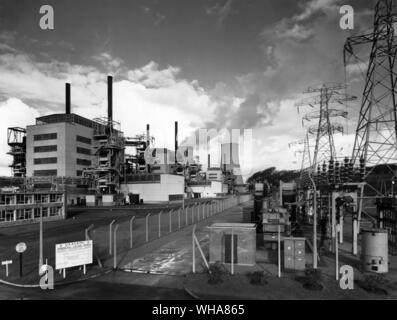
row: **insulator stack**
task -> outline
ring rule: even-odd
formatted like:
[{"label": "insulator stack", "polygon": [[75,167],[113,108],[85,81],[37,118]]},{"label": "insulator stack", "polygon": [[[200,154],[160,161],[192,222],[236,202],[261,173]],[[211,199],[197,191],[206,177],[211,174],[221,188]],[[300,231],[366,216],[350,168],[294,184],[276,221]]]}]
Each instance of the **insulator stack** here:
[{"label": "insulator stack", "polygon": [[334,161],[332,158],[329,160],[328,171],[328,180],[330,184],[335,184],[335,176],[334,165]]},{"label": "insulator stack", "polygon": [[342,171],[342,183],[346,183],[347,182],[348,168],[348,163],[349,161],[347,157],[345,157],[343,166]]},{"label": "insulator stack", "polygon": [[354,178],[354,164],[351,158],[349,162],[348,178],[348,182],[352,182]]},{"label": "insulator stack", "polygon": [[365,160],[362,156],[359,161],[359,178],[361,182],[363,182],[365,177],[365,169],[366,171],[365,164]]},{"label": "insulator stack", "polygon": [[317,170],[317,183],[318,185],[321,181],[321,169],[320,165],[318,165]]},{"label": "insulator stack", "polygon": [[324,160],[322,167],[322,179],[324,184],[328,183],[327,182],[327,167],[325,162]]},{"label": "insulator stack", "polygon": [[336,161],[335,164],[335,183],[338,184],[341,182],[341,170],[340,166],[339,161]]}]

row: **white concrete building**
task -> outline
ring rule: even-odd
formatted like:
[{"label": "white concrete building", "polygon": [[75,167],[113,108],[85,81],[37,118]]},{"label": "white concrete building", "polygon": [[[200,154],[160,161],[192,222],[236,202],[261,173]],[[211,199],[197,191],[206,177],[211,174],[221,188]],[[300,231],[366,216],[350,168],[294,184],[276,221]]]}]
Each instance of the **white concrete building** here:
[{"label": "white concrete building", "polygon": [[228,191],[227,185],[223,183],[220,181],[209,181],[208,183],[196,184],[190,185],[189,187],[194,196],[194,197],[201,198],[207,198],[220,196],[226,194]]},{"label": "white concrete building", "polygon": [[144,203],[157,203],[173,201],[181,201],[184,196],[184,177],[182,176],[171,174],[138,174],[127,176],[127,183],[121,185],[121,191],[126,197],[128,194],[139,195],[139,199],[142,199]]}]

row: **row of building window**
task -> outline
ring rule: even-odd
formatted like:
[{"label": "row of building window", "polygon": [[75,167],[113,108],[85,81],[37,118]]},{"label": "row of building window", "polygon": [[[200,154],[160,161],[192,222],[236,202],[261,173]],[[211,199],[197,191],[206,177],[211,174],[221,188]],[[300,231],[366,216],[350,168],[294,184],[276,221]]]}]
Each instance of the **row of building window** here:
[{"label": "row of building window", "polygon": [[87,155],[91,155],[91,150],[89,149],[84,148],[80,147],[77,147],[76,152],[77,150],[77,153],[85,154]]},{"label": "row of building window", "polygon": [[[50,152],[57,151],[57,145],[48,145],[46,146],[38,146],[34,147],[34,151],[35,153],[44,152]],[[92,150],[80,147],[78,147],[76,148],[77,153],[85,154],[87,155],[91,155],[91,151]]]},{"label": "row of building window", "polygon": [[91,165],[91,161],[86,159],[81,159],[77,158],[76,161],[76,162],[78,165],[89,166]]},{"label": "row of building window", "polygon": [[0,210],[0,222],[9,222],[21,220],[29,220],[41,217],[40,216],[40,209],[42,217],[48,217],[62,215],[62,207],[52,206],[54,207],[31,208],[17,209],[15,216],[13,210]]},{"label": "row of building window", "polygon": [[55,169],[51,170],[34,170],[34,171],[33,175],[36,176],[57,176],[57,170]]},{"label": "row of building window", "polygon": [[46,146],[36,146],[34,147],[34,151],[35,153],[44,152],[48,152],[57,151],[57,145],[48,145]]},{"label": "row of building window", "polygon": [[[57,170],[34,170],[33,176],[57,176]],[[76,176],[82,176],[83,172],[82,170],[77,170],[76,172]]]},{"label": "row of building window", "polygon": [[80,142],[87,144],[91,144],[91,139],[78,135],[77,134],[76,139],[79,143]]},{"label": "row of building window", "polygon": [[47,140],[57,139],[57,133],[45,133],[47,134],[42,134],[34,135],[34,141],[38,141]]},{"label": "row of building window", "polygon": [[48,158],[38,158],[34,159],[34,164],[53,164],[57,163],[57,157],[50,157]]}]

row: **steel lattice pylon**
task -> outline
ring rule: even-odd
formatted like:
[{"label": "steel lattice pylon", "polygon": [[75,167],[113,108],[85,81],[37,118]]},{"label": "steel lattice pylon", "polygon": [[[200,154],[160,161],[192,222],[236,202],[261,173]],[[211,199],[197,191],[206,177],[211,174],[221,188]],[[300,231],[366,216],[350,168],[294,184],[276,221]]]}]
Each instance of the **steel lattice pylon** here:
[{"label": "steel lattice pylon", "polygon": [[312,171],[311,173],[312,165],[309,141],[309,134],[307,131],[304,141],[304,145],[302,158],[300,176],[300,180],[302,184],[303,187],[307,187],[310,183],[309,175],[313,173]]},{"label": "steel lattice pylon", "polygon": [[372,44],[368,67],[366,74],[362,100],[357,127],[352,159],[356,163],[363,157],[367,167],[366,177],[370,174],[376,165],[384,164],[388,165],[391,171],[395,170],[389,165],[397,162],[397,124],[396,91],[397,76],[395,63],[397,50],[394,25],[397,21],[397,15],[392,0],[379,0],[375,6],[374,27],[372,33],[349,37],[346,41],[344,48],[344,57],[345,67],[347,66],[349,57],[359,58],[353,51],[353,46],[363,44]]},{"label": "steel lattice pylon", "polygon": [[309,184],[310,184],[309,178],[310,170],[312,169],[312,165],[310,149],[309,138],[309,132],[307,132],[304,139],[293,142],[289,144],[289,148],[290,147],[294,145],[303,145],[303,149],[302,149],[295,151],[295,155],[297,153],[301,153],[302,155],[301,161],[300,176],[300,181],[302,182],[302,186],[305,187]]},{"label": "steel lattice pylon", "polygon": [[343,126],[337,123],[331,123],[331,118],[338,117],[347,117],[347,112],[329,107],[333,104],[337,102],[341,104],[345,101],[356,99],[352,96],[348,96],[340,91],[345,89],[345,86],[338,84],[324,84],[318,88],[310,88],[303,93],[320,93],[317,95],[303,100],[295,105],[298,107],[308,105],[314,108],[316,104],[319,106],[319,110],[306,114],[302,119],[309,121],[313,119],[318,119],[318,124],[310,127],[309,126],[308,133],[315,136],[316,140],[313,157],[311,164],[311,171],[314,172],[318,165],[327,162],[331,159],[335,159],[336,155],[333,135],[337,132],[343,132]]}]

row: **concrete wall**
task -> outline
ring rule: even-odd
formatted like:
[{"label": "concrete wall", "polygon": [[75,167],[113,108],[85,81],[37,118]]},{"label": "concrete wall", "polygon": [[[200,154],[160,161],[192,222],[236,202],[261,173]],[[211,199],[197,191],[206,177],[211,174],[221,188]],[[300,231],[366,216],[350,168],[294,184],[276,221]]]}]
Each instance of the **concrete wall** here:
[{"label": "concrete wall", "polygon": [[200,193],[202,198],[211,197],[216,197],[217,195],[218,194],[227,193],[227,185],[226,185],[219,181],[211,181],[211,185],[194,185],[190,186],[191,190],[195,193]]},{"label": "concrete wall", "polygon": [[163,174],[160,177],[160,183],[137,183],[121,184],[121,190],[126,196],[130,193],[139,194],[141,200],[143,198],[144,203],[169,202],[169,195],[180,195],[184,194],[184,177],[175,175]]}]

